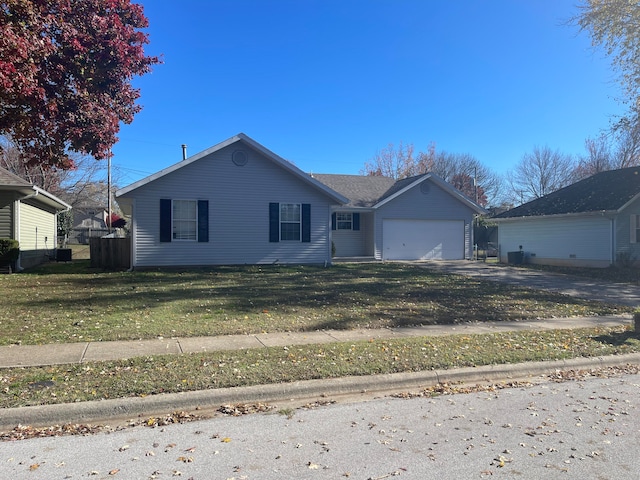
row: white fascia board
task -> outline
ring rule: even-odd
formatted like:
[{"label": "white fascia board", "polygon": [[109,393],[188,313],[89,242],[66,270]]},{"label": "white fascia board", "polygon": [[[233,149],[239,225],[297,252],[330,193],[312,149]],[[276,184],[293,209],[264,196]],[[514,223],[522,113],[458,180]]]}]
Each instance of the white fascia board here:
[{"label": "white fascia board", "polygon": [[617,215],[619,211],[611,210],[602,211],[569,213],[564,214],[542,215],[523,216],[502,218],[489,218],[490,222],[501,223],[508,223],[518,221],[530,221],[544,219],[569,218],[568,219],[583,217],[602,217],[611,218]]},{"label": "white fascia board", "polygon": [[124,195],[134,190],[160,178],[194,162],[205,156],[217,151],[240,140],[240,136],[234,136],[224,141],[192,156],[163,169],[116,191],[116,197]]},{"label": "white fascia board", "polygon": [[338,203],[345,204],[349,202],[349,200],[304,172],[290,162],[277,155],[243,133],[240,133],[228,139],[190,157],[129,185],[120,189],[116,193],[116,198],[125,195],[138,188],[162,177],[194,162],[202,158],[237,142],[241,141],[270,159],[275,163],[283,168],[324,193]]},{"label": "white fascia board", "polygon": [[279,165],[283,168],[324,193],[338,203],[343,204],[347,204],[350,200],[340,194],[301,170],[297,166],[276,154],[241,132],[237,137],[259,152]]},{"label": "white fascia board", "polygon": [[469,199],[456,189],[436,175],[431,173],[429,173],[418,179],[397,192],[378,203],[372,207],[376,209],[396,198],[423,182],[429,180],[431,180],[452,196],[468,206],[478,214],[486,214],[487,210],[481,207]]},{"label": "white fascia board", "polygon": [[625,209],[638,199],[640,197],[640,193],[636,195],[633,198],[627,202],[617,210],[618,213],[622,212]]},{"label": "white fascia board", "polygon": [[366,207],[348,206],[344,205],[342,206],[332,206],[331,209],[332,212],[342,212],[349,213],[347,212],[360,213],[368,213],[376,211],[374,207]]},{"label": "white fascia board", "polygon": [[37,198],[37,200],[50,206],[54,208],[58,211],[66,211],[71,210],[72,206],[47,191],[40,188],[36,186],[32,186],[33,193],[27,196],[20,199],[21,201],[30,198]]}]

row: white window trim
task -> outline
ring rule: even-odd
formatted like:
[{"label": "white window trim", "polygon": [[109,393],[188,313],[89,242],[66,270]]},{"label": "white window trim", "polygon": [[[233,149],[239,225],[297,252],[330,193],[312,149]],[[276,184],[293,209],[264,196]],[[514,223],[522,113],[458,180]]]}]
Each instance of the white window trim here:
[{"label": "white window trim", "polygon": [[[197,242],[198,238],[198,199],[179,199],[172,199],[171,222],[172,235],[171,240],[173,242]],[[174,213],[174,207],[175,203],[180,201],[187,202],[191,202],[195,204],[195,220],[194,224],[195,228],[195,236],[193,239],[189,238],[175,238],[175,225],[174,223],[176,220]],[[189,221],[191,220],[180,219],[178,220],[183,221]]]},{"label": "white window trim", "polygon": [[[279,205],[279,234],[281,242],[302,242],[302,203],[286,202],[280,202]],[[282,205],[297,205],[298,209],[299,218],[297,222],[296,221],[282,221]],[[294,223],[298,223],[299,228],[298,231],[298,239],[282,239],[282,224],[292,224]]]},{"label": "white window trim", "polygon": [[630,243],[634,244],[639,243],[640,239],[638,236],[638,230],[640,230],[640,215],[636,214],[632,214],[630,217]]},{"label": "white window trim", "polygon": [[[336,212],[336,230],[342,230],[349,231],[353,230],[353,213],[351,212]],[[340,220],[339,217],[341,215],[346,215],[350,218],[347,220]],[[350,227],[346,228],[340,228],[340,223],[344,224],[348,223]]]}]

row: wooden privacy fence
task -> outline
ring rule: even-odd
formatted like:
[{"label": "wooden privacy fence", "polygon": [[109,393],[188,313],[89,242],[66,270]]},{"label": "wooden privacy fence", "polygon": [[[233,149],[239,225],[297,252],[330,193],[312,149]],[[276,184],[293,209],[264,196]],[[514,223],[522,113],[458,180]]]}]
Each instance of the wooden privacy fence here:
[{"label": "wooden privacy fence", "polygon": [[131,251],[131,238],[90,238],[90,252],[91,266],[94,267],[110,269],[121,269],[130,267]]}]

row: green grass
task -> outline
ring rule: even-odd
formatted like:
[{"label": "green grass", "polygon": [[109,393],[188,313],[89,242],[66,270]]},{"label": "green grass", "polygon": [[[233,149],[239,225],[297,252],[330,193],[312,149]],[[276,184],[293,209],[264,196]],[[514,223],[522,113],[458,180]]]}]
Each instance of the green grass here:
[{"label": "green grass", "polygon": [[401,264],[340,264],[330,268],[291,266],[254,266],[136,272],[104,272],[90,268],[87,260],[68,263],[53,263],[27,273],[0,276],[0,327],[3,333],[0,344],[43,344],[59,342],[122,340],[162,337],[179,337],[315,330],[393,327],[423,324],[443,324],[630,313],[629,307],[604,304],[536,290],[439,273],[420,266]]},{"label": "green grass", "polygon": [[126,397],[138,397],[162,393],[184,392],[197,390],[359,375],[420,371],[460,367],[599,356],[640,352],[640,340],[635,333],[624,327],[534,332],[514,332],[479,335],[456,335],[441,337],[427,337],[282,347],[263,348],[181,355],[146,356],[120,361],[58,366],[0,369],[0,407],[5,408]]}]

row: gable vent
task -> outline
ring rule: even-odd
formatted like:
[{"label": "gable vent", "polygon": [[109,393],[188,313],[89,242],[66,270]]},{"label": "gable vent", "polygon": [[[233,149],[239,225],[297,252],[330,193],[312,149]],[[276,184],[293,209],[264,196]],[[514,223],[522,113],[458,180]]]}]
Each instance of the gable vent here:
[{"label": "gable vent", "polygon": [[238,166],[242,166],[246,165],[248,161],[248,157],[245,151],[241,150],[237,150],[233,152],[232,156],[232,160],[234,164]]}]

